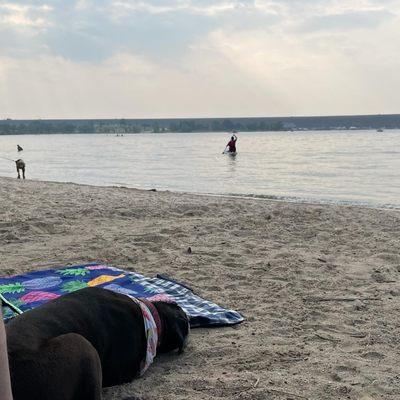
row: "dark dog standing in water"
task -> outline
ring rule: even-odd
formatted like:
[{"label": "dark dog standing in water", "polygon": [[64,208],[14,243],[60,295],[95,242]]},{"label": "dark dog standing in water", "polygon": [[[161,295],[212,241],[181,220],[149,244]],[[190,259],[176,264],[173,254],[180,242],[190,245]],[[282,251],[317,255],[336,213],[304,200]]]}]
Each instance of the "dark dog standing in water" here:
[{"label": "dark dog standing in water", "polygon": [[[147,343],[142,312],[140,306],[127,296],[104,289],[93,287],[79,290],[56,299],[14,318],[6,326],[12,388],[14,400],[101,400],[101,388],[128,383],[140,374],[142,363],[146,356]],[[168,352],[176,349],[183,351],[189,332],[189,322],[186,315],[178,305],[164,302],[153,302],[156,312],[159,316],[161,330],[156,353]]]},{"label": "dark dog standing in water", "polygon": [[16,165],[17,172],[18,174],[17,178],[20,179],[20,169],[22,172],[23,179],[25,179],[25,162],[21,159],[19,159],[15,161]]}]

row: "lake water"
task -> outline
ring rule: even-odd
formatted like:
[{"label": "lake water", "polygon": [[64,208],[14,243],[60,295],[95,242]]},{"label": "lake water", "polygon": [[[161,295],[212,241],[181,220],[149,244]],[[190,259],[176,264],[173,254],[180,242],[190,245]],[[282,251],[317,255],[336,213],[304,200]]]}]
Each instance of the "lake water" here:
[{"label": "lake water", "polygon": [[[224,133],[148,134],[126,134],[122,136],[94,134],[0,136],[0,156],[13,159],[22,158],[26,161],[28,179],[70,182],[107,186],[111,185],[150,189],[219,194],[252,196],[300,201],[327,202],[400,208],[400,130],[388,130],[381,133],[373,131],[330,131],[239,133],[237,157],[221,154],[230,136]],[[0,158],[0,176],[16,177],[15,167],[10,161]],[[25,149],[20,153],[15,150],[18,143]]]}]

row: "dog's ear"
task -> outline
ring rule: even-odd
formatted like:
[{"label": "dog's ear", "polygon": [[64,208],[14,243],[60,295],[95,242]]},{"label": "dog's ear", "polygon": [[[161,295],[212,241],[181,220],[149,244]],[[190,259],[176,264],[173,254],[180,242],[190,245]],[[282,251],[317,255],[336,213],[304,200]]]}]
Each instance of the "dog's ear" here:
[{"label": "dog's ear", "polygon": [[159,351],[162,352],[167,352],[178,349],[179,354],[183,352],[187,344],[189,332],[189,320],[186,314],[178,305],[172,303],[156,302],[154,304],[159,312],[162,321],[163,329]]},{"label": "dog's ear", "polygon": [[190,327],[188,319],[186,318],[185,320],[181,319],[180,318],[177,322],[178,326],[176,328],[177,339],[178,345],[178,353],[181,354],[183,353],[187,345],[188,340],[189,336]]}]

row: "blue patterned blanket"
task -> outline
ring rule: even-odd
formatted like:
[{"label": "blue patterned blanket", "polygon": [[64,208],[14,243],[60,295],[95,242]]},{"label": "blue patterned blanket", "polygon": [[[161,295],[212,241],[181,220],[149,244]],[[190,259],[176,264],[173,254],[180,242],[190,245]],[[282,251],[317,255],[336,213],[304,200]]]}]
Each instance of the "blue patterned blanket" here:
[{"label": "blue patterned blanket", "polygon": [[6,277],[0,277],[0,298],[3,303],[3,317],[5,321],[17,315],[65,294],[85,287],[98,286],[120,293],[127,294],[137,297],[144,297],[154,301],[168,297],[182,307],[189,316],[191,327],[233,325],[241,322],[245,319],[237,312],[223,308],[194,294],[190,289],[179,283],[159,275],[154,278],[148,278],[142,275],[102,264],[89,264],[50,270],[37,271],[25,274]]}]

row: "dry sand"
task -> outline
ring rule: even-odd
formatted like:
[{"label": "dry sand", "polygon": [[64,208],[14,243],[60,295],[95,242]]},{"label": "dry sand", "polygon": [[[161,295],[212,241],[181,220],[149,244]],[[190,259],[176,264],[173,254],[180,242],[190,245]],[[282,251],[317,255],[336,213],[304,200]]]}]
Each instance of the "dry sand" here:
[{"label": "dry sand", "polygon": [[[135,394],[149,400],[174,399],[196,400],[219,399],[400,399],[400,348],[399,344],[400,278],[399,233],[400,214],[396,211],[340,206],[294,204],[246,199],[235,199],[127,189],[91,187],[72,184],[47,183],[0,178],[0,273],[4,275],[44,268],[98,261],[106,262],[151,276],[162,272],[184,282],[204,297],[245,314],[247,321],[235,327],[193,330],[186,354],[161,356],[143,378],[128,385],[104,390],[104,400],[112,400]],[[194,253],[186,254],[190,245]]]}]

